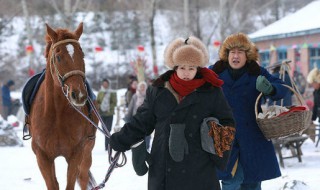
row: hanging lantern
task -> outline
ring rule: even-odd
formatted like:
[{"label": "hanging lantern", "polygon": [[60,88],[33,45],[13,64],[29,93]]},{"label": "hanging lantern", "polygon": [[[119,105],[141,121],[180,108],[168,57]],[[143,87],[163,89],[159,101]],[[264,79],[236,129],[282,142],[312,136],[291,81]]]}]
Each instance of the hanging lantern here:
[{"label": "hanging lantern", "polygon": [[306,43],[305,42],[302,46],[302,48],[308,48],[310,46]]},{"label": "hanging lantern", "polygon": [[214,46],[217,47],[221,45],[221,42],[217,40],[216,39],[213,43]]},{"label": "hanging lantern", "polygon": [[153,67],[153,71],[155,76],[158,76],[158,69],[157,65],[154,65]]},{"label": "hanging lantern", "polygon": [[144,46],[140,45],[139,46],[138,44],[137,49],[139,52],[144,52]]},{"label": "hanging lantern", "polygon": [[275,51],[276,49],[277,48],[273,45],[270,46],[270,51]]},{"label": "hanging lantern", "polygon": [[102,52],[103,50],[103,48],[99,46],[98,46],[96,47],[95,48],[95,52]]},{"label": "hanging lantern", "polygon": [[30,67],[28,71],[29,77],[33,77],[31,76],[35,75],[35,71],[31,68]]},{"label": "hanging lantern", "polygon": [[27,54],[29,54],[33,52],[34,50],[33,46],[32,45],[28,45],[27,44],[26,49]]}]

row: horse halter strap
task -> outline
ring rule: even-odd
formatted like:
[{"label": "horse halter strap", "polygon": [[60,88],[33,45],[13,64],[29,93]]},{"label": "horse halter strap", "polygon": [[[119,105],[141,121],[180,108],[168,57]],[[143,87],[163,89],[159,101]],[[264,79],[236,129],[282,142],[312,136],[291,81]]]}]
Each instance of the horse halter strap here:
[{"label": "horse halter strap", "polygon": [[82,76],[83,79],[85,79],[85,73],[83,71],[79,70],[75,70],[68,72],[62,76],[59,71],[55,63],[55,54],[54,50],[57,46],[65,43],[69,43],[72,42],[80,45],[78,41],[74,39],[66,39],[64,40],[56,42],[58,43],[53,44],[51,48],[52,54],[50,60],[50,69],[51,75],[53,75],[52,71],[51,64],[53,65],[58,78],[60,83],[63,88],[64,84],[64,81],[68,78],[74,75],[78,75]]}]

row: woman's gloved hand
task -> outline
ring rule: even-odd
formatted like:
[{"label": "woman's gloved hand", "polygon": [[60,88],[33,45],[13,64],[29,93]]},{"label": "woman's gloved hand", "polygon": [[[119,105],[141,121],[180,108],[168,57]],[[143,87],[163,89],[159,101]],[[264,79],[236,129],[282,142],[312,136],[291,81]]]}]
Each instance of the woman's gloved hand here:
[{"label": "woman's gloved hand", "polygon": [[142,176],[146,174],[148,171],[148,167],[146,163],[147,160],[149,156],[149,154],[146,149],[146,145],[145,141],[142,141],[140,145],[139,143],[137,146],[132,147],[132,163],[135,171],[138,176]]},{"label": "woman's gloved hand", "polygon": [[169,152],[171,156],[174,161],[179,162],[183,160],[184,156],[184,154],[188,154],[188,144],[186,140],[184,131],[185,129],[185,124],[170,124],[170,128],[171,128],[170,132],[169,143]]},{"label": "woman's gloved hand", "polygon": [[265,77],[266,76],[259,75],[256,81],[256,89],[261,92],[265,95],[269,95],[272,94],[272,93],[274,89],[272,85]]}]

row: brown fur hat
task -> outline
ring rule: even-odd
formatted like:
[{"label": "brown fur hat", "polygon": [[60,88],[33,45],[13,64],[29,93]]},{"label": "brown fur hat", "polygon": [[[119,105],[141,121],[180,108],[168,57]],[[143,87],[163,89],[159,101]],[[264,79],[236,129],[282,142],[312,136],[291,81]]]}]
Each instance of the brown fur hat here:
[{"label": "brown fur hat", "polygon": [[197,38],[191,35],[188,39],[178,38],[172,41],[166,48],[164,53],[164,57],[165,65],[171,69],[172,69],[176,66],[181,65],[190,65],[200,67],[205,67],[206,65],[209,61],[209,54],[207,49],[205,45]]},{"label": "brown fur hat", "polygon": [[254,61],[258,61],[259,56],[258,51],[254,43],[253,43],[249,40],[248,36],[242,33],[237,33],[229,36],[225,39],[219,51],[219,55],[220,59],[226,62],[228,61],[228,55],[230,50],[236,48],[242,49],[242,50],[246,51],[247,61],[249,62]]}]

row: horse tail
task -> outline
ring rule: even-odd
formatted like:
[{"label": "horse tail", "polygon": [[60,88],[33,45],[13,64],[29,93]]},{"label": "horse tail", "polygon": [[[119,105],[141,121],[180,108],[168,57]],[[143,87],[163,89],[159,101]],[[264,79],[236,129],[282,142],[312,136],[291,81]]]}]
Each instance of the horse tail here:
[{"label": "horse tail", "polygon": [[88,188],[86,189],[91,189],[97,186],[97,184],[90,170],[89,171],[89,179]]}]

